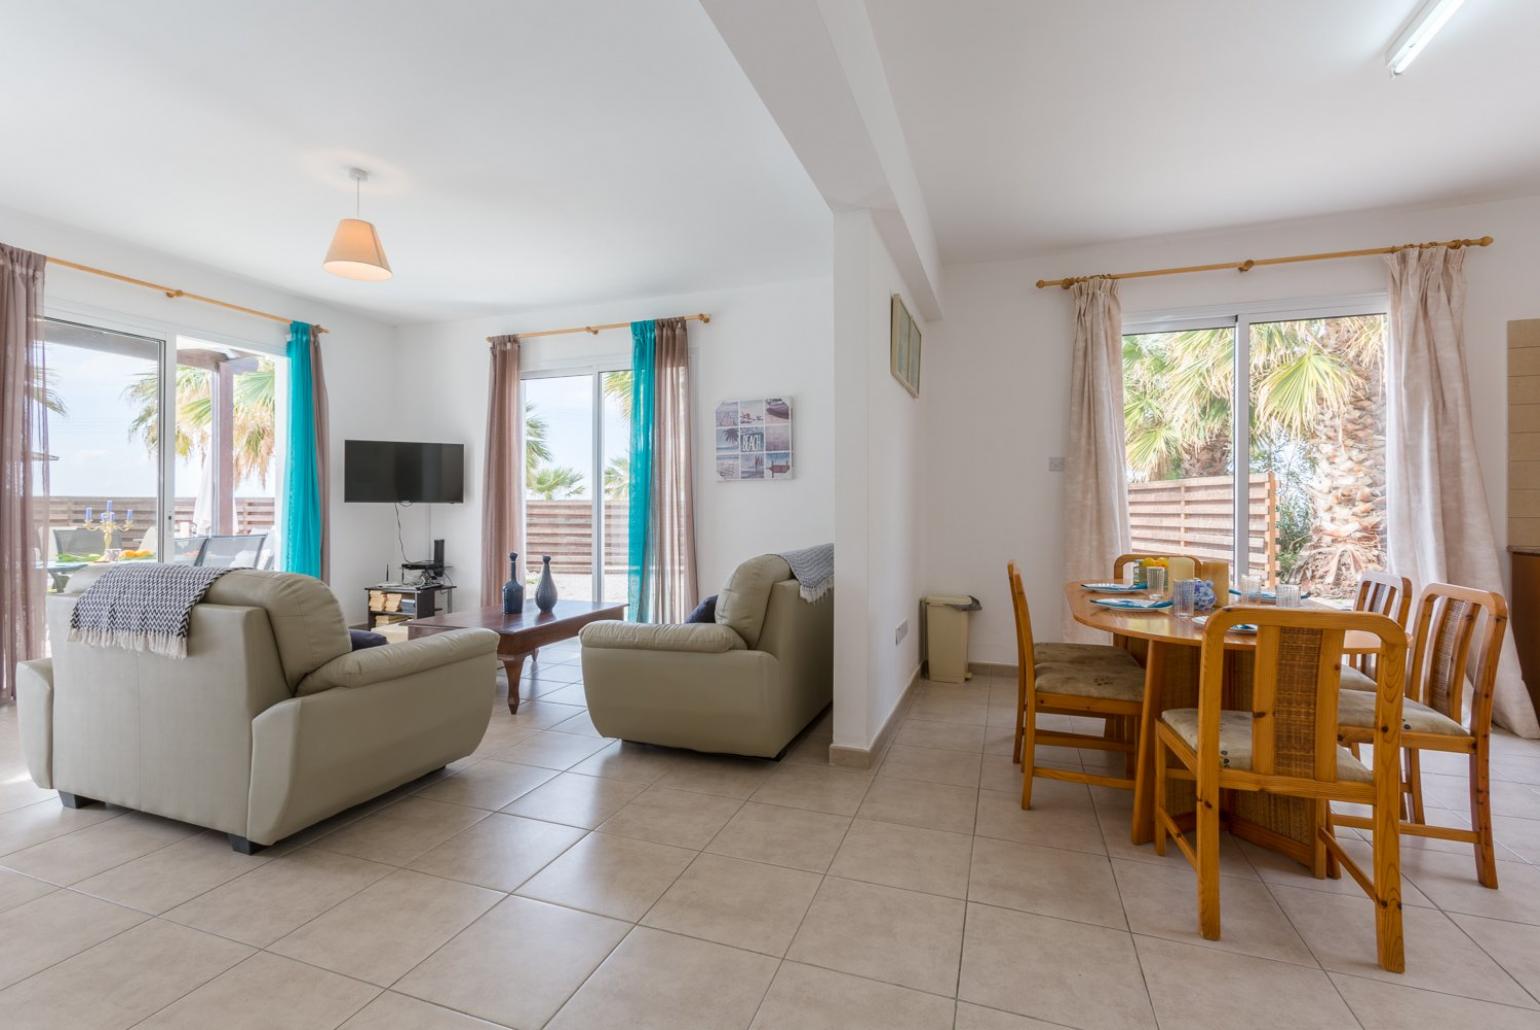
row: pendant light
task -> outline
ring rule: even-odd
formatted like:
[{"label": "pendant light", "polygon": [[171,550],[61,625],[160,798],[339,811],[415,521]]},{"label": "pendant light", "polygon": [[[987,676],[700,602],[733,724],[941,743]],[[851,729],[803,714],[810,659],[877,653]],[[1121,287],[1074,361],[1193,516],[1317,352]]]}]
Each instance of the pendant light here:
[{"label": "pendant light", "polygon": [[355,217],[340,219],[323,264],[325,270],[345,278],[367,281],[382,281],[391,278],[393,274],[373,223],[359,218],[361,184],[369,178],[367,171],[355,167],[349,169],[349,175],[355,183]]}]

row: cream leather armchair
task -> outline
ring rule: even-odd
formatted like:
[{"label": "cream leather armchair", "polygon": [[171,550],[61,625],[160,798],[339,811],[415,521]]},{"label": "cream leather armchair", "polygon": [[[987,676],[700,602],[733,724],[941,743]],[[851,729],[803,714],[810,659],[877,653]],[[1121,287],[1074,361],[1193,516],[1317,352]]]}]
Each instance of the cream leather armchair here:
[{"label": "cream leather armchair", "polygon": [[192,614],[186,659],[68,641],[68,626],[75,593],[47,599],[53,658],[21,664],[17,697],[22,740],[32,779],[41,787],[58,789],[66,806],[107,802],[223,831],[237,850],[249,853],[473,752],[486,729],[496,690],[496,633],[472,628],[353,653],[338,600],[320,580],[288,573],[236,570],[218,579]]},{"label": "cream leather armchair", "polygon": [[833,662],[833,592],[812,603],[805,602],[785,560],[765,554],[741,564],[719,595],[715,624],[655,625],[615,622],[594,623],[581,630],[583,682],[592,722],[604,736],[706,752],[775,757],[831,702]]}]

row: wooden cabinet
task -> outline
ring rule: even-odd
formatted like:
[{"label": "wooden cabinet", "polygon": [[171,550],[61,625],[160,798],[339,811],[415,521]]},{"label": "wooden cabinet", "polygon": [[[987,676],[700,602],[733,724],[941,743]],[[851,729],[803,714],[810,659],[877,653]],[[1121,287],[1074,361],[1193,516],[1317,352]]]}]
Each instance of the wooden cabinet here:
[{"label": "wooden cabinet", "polygon": [[1510,618],[1510,628],[1518,653],[1525,682],[1536,710],[1540,712],[1540,547],[1510,547],[1512,567],[1512,592]]}]

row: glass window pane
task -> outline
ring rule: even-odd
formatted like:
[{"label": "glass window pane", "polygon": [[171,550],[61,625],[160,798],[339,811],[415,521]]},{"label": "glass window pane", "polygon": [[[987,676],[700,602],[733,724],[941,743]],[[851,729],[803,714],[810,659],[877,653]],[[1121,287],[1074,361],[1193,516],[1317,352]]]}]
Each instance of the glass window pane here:
[{"label": "glass window pane", "polygon": [[632,375],[630,369],[600,373],[603,404],[602,440],[604,461],[603,480],[604,540],[603,601],[626,602],[628,587],[628,534],[630,467],[631,397]]},{"label": "glass window pane", "polygon": [[1189,555],[1202,559],[1234,561],[1233,465],[1231,400],[1235,334],[1233,326],[1161,333],[1130,334],[1123,337],[1124,403],[1131,538],[1134,552]]},{"label": "glass window pane", "polygon": [[1252,571],[1273,580],[1297,582],[1321,600],[1350,600],[1361,571],[1384,567],[1386,559],[1384,358],[1387,318],[1375,314],[1259,323],[1251,325],[1249,386],[1252,417],[1251,467],[1254,480],[1251,525],[1265,546],[1252,549]]},{"label": "glass window pane", "polygon": [[44,324],[46,379],[42,385],[48,414],[50,490],[47,553],[52,588],[62,590],[71,571],[85,563],[112,558],[149,559],[156,557],[160,471],[158,455],[159,420],[159,341],[48,319]]},{"label": "glass window pane", "polygon": [[526,455],[526,567],[532,590],[539,573],[541,556],[551,555],[553,576],[562,599],[594,600],[593,554],[594,540],[593,511],[594,380],[592,374],[524,379]]}]

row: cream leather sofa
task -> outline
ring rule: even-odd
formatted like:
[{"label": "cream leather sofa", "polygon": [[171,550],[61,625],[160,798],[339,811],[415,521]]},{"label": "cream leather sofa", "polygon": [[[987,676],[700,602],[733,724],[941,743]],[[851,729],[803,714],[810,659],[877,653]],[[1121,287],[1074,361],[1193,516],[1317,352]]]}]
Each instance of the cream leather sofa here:
[{"label": "cream leather sofa", "polygon": [[186,659],[67,641],[70,613],[83,581],[71,592],[48,598],[48,626],[54,657],[21,665],[17,701],[23,745],[32,778],[41,787],[58,789],[65,805],[107,802],[226,832],[235,848],[248,853],[469,754],[478,746],[490,717],[495,690],[497,634],[471,628],[353,653],[340,606],[328,587],[316,579],[289,573],[239,570],[221,576],[193,611]]},{"label": "cream leather sofa", "polygon": [[593,623],[581,630],[583,682],[592,721],[602,735],[628,740],[714,753],[775,757],[831,702],[833,663],[833,591],[814,603],[805,602],[785,560],[766,554],[741,564],[718,596],[715,624],[653,625],[617,622]]}]

